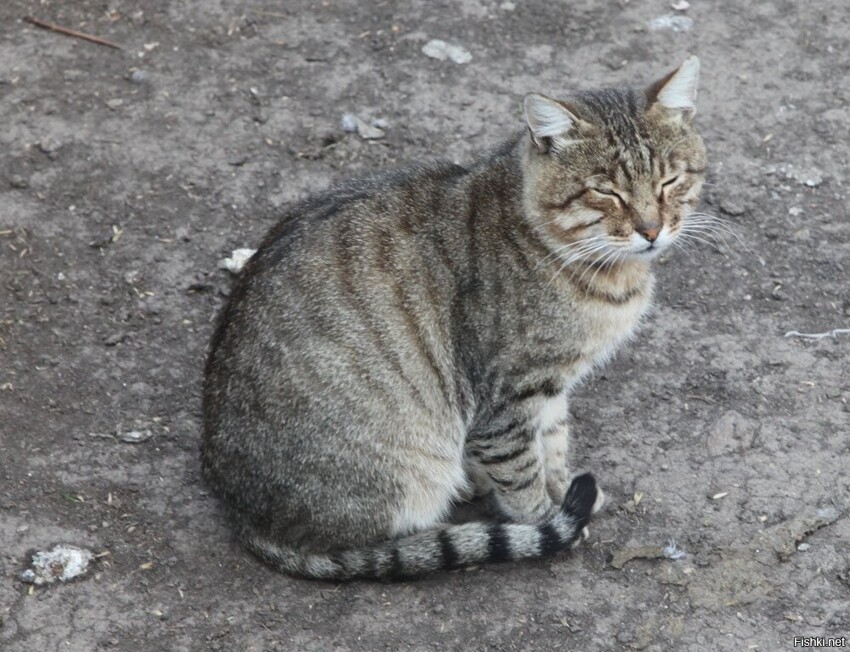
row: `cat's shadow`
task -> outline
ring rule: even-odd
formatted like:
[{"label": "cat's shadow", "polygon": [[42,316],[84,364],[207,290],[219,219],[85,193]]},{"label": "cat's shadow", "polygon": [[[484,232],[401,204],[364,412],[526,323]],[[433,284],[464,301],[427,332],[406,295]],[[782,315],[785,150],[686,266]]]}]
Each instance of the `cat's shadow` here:
[{"label": "cat's shadow", "polygon": [[456,525],[473,522],[504,522],[507,520],[494,506],[494,501],[491,495],[480,496],[476,495],[471,497],[460,499],[454,503],[447,522]]}]

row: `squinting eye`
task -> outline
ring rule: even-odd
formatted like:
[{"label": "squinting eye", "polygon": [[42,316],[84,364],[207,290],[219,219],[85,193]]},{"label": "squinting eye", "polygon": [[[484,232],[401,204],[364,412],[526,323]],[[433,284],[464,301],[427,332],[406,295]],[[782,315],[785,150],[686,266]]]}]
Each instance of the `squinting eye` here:
[{"label": "squinting eye", "polygon": [[620,194],[614,190],[601,188],[592,188],[593,191],[601,195],[612,197],[618,200],[622,201],[622,198]]},{"label": "squinting eye", "polygon": [[666,187],[671,185],[678,181],[680,177],[678,175],[667,180],[662,183],[662,187]]}]

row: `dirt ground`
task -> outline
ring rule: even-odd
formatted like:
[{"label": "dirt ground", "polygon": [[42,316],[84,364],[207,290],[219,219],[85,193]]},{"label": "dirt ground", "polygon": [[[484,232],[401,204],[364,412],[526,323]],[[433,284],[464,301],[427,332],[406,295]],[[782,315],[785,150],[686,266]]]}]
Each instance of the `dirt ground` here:
[{"label": "dirt ground", "polygon": [[[685,13],[673,11],[667,0],[402,2],[165,0],[4,1],[0,10],[0,649],[10,652],[113,649],[140,652],[171,650],[792,650],[795,636],[850,636],[850,333],[816,340],[784,335],[791,329],[812,334],[850,326],[848,148],[850,140],[850,13],[845,0],[693,1]],[[732,221],[740,240],[676,251],[660,263],[657,307],[636,341],[581,389],[574,401],[574,467],[596,472],[609,497],[585,547],[552,561],[478,568],[410,583],[334,585],[293,579],[268,570],[237,545],[200,479],[198,454],[201,371],[214,318],[233,281],[218,263],[235,248],[255,245],[285,204],[344,176],[429,157],[470,160],[521,124],[517,104],[524,93],[648,81],[676,66],[692,51],[703,63],[698,119],[712,157],[704,209]],[[38,588],[19,579],[33,553],[58,543],[75,545],[97,554],[86,577]],[[44,30],[19,20],[28,14],[120,43],[120,51]],[[435,37],[465,47],[473,58],[464,64],[428,58],[421,48]],[[384,137],[373,141],[341,129],[344,113],[388,122]],[[689,29],[652,28],[652,20],[672,13],[693,20]],[[684,557],[656,556],[672,540]]]}]

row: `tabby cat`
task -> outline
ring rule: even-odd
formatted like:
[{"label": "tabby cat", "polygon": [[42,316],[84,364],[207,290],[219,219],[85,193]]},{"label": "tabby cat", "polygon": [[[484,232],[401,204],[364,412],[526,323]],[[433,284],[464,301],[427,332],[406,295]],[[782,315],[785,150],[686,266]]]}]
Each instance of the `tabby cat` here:
[{"label": "tabby cat", "polygon": [[[578,542],[602,495],[590,473],[569,480],[567,398],[577,383],[628,339],[650,304],[653,286],[650,262],[680,235],[697,203],[705,165],[705,147],[693,127],[699,63],[694,56],[644,91],[630,88],[579,92],[560,102],[534,93],[523,99],[526,129],[468,168],[446,162],[426,164],[342,184],[291,207],[263,241],[236,284],[213,339],[205,376],[202,463],[206,478],[231,515],[240,539],[258,556],[279,570],[315,578],[404,578],[481,563],[552,555]],[[497,515],[492,522],[444,523],[454,503],[471,491],[488,496]]]}]

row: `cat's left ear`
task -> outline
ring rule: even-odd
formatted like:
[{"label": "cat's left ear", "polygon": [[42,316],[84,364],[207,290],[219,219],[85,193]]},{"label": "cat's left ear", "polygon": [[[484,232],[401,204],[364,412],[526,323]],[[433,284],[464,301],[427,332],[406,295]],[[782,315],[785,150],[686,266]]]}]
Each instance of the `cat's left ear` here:
[{"label": "cat's left ear", "polygon": [[533,142],[541,152],[546,152],[552,139],[569,139],[568,134],[580,120],[560,102],[536,93],[527,94],[523,101],[524,114]]},{"label": "cat's left ear", "polygon": [[646,92],[648,107],[660,106],[674,119],[690,120],[696,112],[696,104],[700,66],[699,59],[695,56],[691,55],[683,62],[681,66],[650,86]]}]

